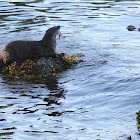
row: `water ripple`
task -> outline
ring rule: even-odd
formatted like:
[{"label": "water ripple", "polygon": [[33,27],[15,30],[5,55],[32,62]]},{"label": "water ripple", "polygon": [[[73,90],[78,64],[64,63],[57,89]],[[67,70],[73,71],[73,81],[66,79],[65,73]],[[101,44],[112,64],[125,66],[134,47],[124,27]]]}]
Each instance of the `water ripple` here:
[{"label": "water ripple", "polygon": [[1,50],[3,45],[15,39],[18,40],[22,39],[29,40],[37,40],[41,39],[48,28],[57,25],[61,25],[62,32],[64,36],[63,40],[57,41],[57,50],[73,54],[80,52],[85,54],[83,63],[57,77],[50,77],[43,81],[26,82],[28,81],[7,79],[4,75],[1,74],[0,85],[1,92],[0,97],[0,111],[1,115],[0,120],[0,139],[47,139],[84,139],[100,139],[104,140],[113,139],[126,139],[131,135],[133,139],[138,139],[135,117],[135,113],[139,110],[140,101],[139,92],[140,79],[139,68],[139,32],[128,32],[126,28],[129,24],[133,24],[139,28],[139,20],[140,6],[139,1],[128,1],[124,0],[112,1],[114,0],[106,1],[89,1],[76,0],[72,1],[56,0],[33,0],[29,1],[25,0],[21,2],[14,0],[4,0],[0,2],[0,38]]}]

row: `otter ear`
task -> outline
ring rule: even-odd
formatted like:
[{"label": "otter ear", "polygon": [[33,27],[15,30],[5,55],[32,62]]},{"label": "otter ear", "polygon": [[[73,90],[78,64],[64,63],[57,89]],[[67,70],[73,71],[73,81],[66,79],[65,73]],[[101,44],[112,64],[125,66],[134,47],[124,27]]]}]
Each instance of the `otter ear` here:
[{"label": "otter ear", "polygon": [[50,29],[46,30],[46,34],[49,34],[49,30]]},{"label": "otter ear", "polygon": [[47,32],[49,29],[46,30],[46,31]]}]

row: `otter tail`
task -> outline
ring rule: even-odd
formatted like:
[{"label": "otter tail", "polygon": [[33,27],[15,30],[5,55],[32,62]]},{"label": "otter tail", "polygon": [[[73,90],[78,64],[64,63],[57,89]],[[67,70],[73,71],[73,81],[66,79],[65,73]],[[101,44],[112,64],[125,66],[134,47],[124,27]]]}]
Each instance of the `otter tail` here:
[{"label": "otter tail", "polygon": [[0,57],[0,70],[2,70],[2,68],[4,65],[3,59]]}]

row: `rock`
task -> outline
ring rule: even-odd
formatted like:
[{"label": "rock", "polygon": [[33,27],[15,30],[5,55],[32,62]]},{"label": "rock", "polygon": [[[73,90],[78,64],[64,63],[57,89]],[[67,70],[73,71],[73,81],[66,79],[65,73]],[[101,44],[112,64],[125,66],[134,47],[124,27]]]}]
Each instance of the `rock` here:
[{"label": "rock", "polygon": [[42,79],[47,77],[50,76],[59,75],[65,71],[73,67],[77,64],[83,60],[80,60],[79,58],[84,55],[78,53],[75,55],[67,55],[63,53],[59,54],[58,53],[58,57],[41,58],[35,61],[29,60],[27,60],[21,63],[21,62],[14,61],[12,64],[7,66],[3,67],[2,72],[3,73],[9,78],[19,79],[20,78],[26,80]]},{"label": "rock", "polygon": [[132,25],[130,25],[127,27],[128,31],[132,31],[136,30],[136,27]]},{"label": "rock", "polygon": [[137,118],[137,127],[139,132],[140,130],[140,111],[135,113],[137,114],[136,120]]},{"label": "rock", "polygon": [[138,28],[139,33],[140,32],[140,28]]}]

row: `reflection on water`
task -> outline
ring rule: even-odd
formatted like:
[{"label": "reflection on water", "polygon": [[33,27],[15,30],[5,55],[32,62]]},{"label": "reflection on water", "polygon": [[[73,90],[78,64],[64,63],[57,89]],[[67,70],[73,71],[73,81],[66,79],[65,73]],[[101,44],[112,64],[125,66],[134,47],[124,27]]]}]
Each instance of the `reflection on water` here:
[{"label": "reflection on water", "polygon": [[[53,116],[59,116],[64,113],[65,113],[65,111],[61,112],[53,110],[57,107],[55,106],[61,107],[62,104],[61,99],[65,99],[65,97],[66,91],[58,85],[58,82],[57,77],[48,77],[46,80],[41,82],[37,84],[27,83],[26,81],[18,80],[12,81],[14,80],[3,79],[4,81],[3,83],[7,92],[3,94],[0,98],[1,102],[0,109],[1,116],[0,121],[3,127],[3,128],[0,129],[0,138],[12,139],[11,135],[15,134],[15,130],[16,132],[22,124],[23,128],[25,124],[20,122],[24,121],[22,122],[26,121],[25,126],[29,125],[29,128],[34,128],[34,123],[30,125],[30,120],[28,123],[28,119],[32,118],[32,117],[37,121],[42,119],[42,115]],[[27,127],[25,127],[22,132],[31,133],[57,133],[59,132],[49,131],[43,130],[42,132],[40,128],[37,128],[40,130],[25,129]],[[18,138],[21,139],[26,139],[26,137],[21,137],[19,134]],[[24,120],[24,116],[25,118],[27,114],[28,115],[27,120]],[[10,117],[9,115],[7,116],[6,114],[10,114]],[[9,127],[9,121],[11,122]],[[36,114],[35,116],[31,114]],[[22,115],[23,116],[18,116],[18,115]],[[19,122],[18,118],[19,119],[21,120]]]},{"label": "reflection on water", "polygon": [[5,44],[13,40],[40,40],[48,28],[57,25],[61,25],[61,31],[64,37],[59,41],[57,38],[57,51],[61,51],[73,54],[80,52],[85,54],[84,58],[85,62],[80,64],[74,69],[72,69],[57,77],[49,77],[45,80],[29,82],[18,79],[19,80],[6,79],[4,75],[0,74],[0,88],[1,92],[0,97],[0,139],[39,139],[43,140],[48,139],[59,140],[57,139],[66,140],[77,139],[84,140],[89,139],[100,140],[117,139],[122,140],[126,139],[131,135],[133,139],[138,140],[135,114],[139,109],[140,102],[139,91],[140,80],[139,63],[139,32],[130,32],[125,28],[131,24],[139,28],[140,2],[127,0],[100,0],[96,1],[92,0],[87,1],[83,0],[66,1],[62,0],[32,0],[28,1],[24,0],[20,1],[14,0],[4,0],[0,2],[0,49],[1,51]]}]

